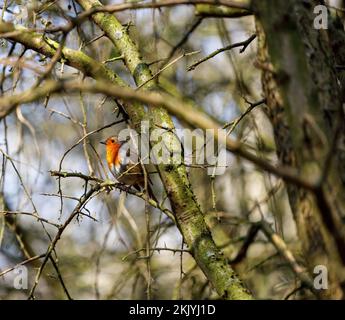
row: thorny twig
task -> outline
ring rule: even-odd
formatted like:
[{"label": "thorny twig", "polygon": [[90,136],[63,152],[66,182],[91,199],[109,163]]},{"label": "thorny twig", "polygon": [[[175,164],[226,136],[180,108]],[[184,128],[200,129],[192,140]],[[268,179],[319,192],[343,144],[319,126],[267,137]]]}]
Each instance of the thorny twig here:
[{"label": "thorny twig", "polygon": [[242,47],[240,51],[240,53],[243,53],[248,46],[256,37],[256,35],[254,34],[246,40],[244,41],[229,45],[229,46],[219,49],[215,51],[203,58],[197,61],[187,68],[187,71],[191,71],[193,70],[199,65],[204,62],[225,51],[231,50],[238,47]]}]

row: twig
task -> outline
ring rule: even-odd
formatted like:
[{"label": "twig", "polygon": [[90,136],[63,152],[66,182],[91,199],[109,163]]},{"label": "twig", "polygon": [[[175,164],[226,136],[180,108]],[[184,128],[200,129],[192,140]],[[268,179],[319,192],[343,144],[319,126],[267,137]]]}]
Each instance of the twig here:
[{"label": "twig", "polygon": [[184,43],[186,43],[191,35],[201,23],[203,21],[203,17],[200,17],[194,22],[190,28],[185,34],[182,38],[173,48],[170,52],[167,58],[168,59],[164,59],[164,65],[165,63],[165,62],[170,60],[174,55],[177,50],[181,47],[182,47]]},{"label": "twig", "polygon": [[193,55],[198,53],[201,51],[195,51],[188,53],[184,53],[166,65],[161,69],[158,71],[148,79],[139,85],[136,89],[137,90],[138,90],[154,79],[160,74],[171,66],[176,63],[181,59],[185,57]]},{"label": "twig", "polygon": [[231,265],[238,264],[246,257],[248,249],[253,242],[257,234],[260,229],[259,226],[254,224],[250,227],[247,235],[242,245],[235,258],[229,263],[233,264]]},{"label": "twig", "polygon": [[31,216],[38,220],[46,223],[56,227],[57,228],[61,227],[60,226],[59,224],[52,222],[44,218],[39,217],[37,214],[37,213],[26,212],[16,211],[0,211],[0,214],[3,214],[4,216],[11,215],[24,215]]},{"label": "twig", "polygon": [[34,299],[34,294],[40,278],[44,268],[47,262],[57,243],[61,237],[64,231],[81,210],[82,208],[94,194],[103,188],[107,186],[106,184],[96,184],[84,195],[81,197],[80,201],[65,222],[59,229],[57,233],[54,238],[50,244],[44,257],[43,261],[36,274],[34,285],[32,287],[29,294],[29,299]]},{"label": "twig", "polygon": [[247,101],[247,102],[250,106],[245,110],[245,112],[241,114],[238,118],[229,123],[224,125],[223,128],[225,129],[230,126],[230,129],[228,130],[228,134],[231,134],[233,131],[242,120],[256,107],[266,103],[266,98],[255,103],[251,103]]},{"label": "twig", "polygon": [[295,288],[285,296],[283,300],[288,300],[292,295],[296,294],[296,293],[304,288],[303,284],[302,286],[299,286]]},{"label": "twig", "polygon": [[274,246],[282,257],[284,258],[296,275],[305,286],[318,297],[319,293],[315,288],[312,280],[307,273],[306,269],[304,267],[300,266],[282,238],[276,233],[273,230],[269,224],[263,220],[257,223],[257,224],[266,236]]},{"label": "twig", "polygon": [[251,42],[256,38],[256,35],[254,34],[246,40],[241,42],[236,43],[217,50],[213,52],[207,56],[197,61],[187,68],[187,71],[191,71],[193,70],[199,65],[204,62],[225,51],[231,50],[238,47],[242,47],[240,51],[240,53],[243,53]]},{"label": "twig", "polygon": [[[145,193],[143,192],[134,191],[133,189],[128,189],[128,187],[120,183],[113,182],[109,180],[105,181],[96,177],[85,175],[81,173],[73,172],[51,171],[50,170],[51,176],[62,177],[60,178],[75,177],[80,178],[86,181],[94,181],[98,183],[99,184],[106,184],[106,187],[110,188],[113,187],[145,200]],[[166,208],[156,201],[154,199],[150,198],[148,201],[150,205],[158,209],[168,216],[175,224],[175,218],[173,212]]]},{"label": "twig", "polygon": [[[187,253],[191,254],[191,252],[189,250],[185,249],[177,249],[162,247],[157,247],[155,248],[150,248],[150,251],[157,251],[158,253],[161,251],[167,251],[175,253]],[[135,251],[128,253],[127,255],[122,258],[122,262],[123,261],[127,260],[129,256],[140,253],[140,252],[145,251],[146,251],[146,248],[142,248]]]},{"label": "twig", "polygon": [[45,254],[40,254],[42,255],[37,255],[33,257],[26,259],[26,260],[19,263],[13,267],[9,268],[5,270],[0,273],[0,277],[1,277],[9,272],[13,271],[15,269],[20,266],[25,265],[29,263],[45,257]]},{"label": "twig", "polygon": [[118,56],[112,58],[110,58],[106,60],[105,60],[102,62],[103,64],[112,62],[120,60],[123,60],[124,58],[124,56],[122,55]]},{"label": "twig", "polygon": [[135,3],[135,2],[119,4],[111,5],[99,6],[95,6],[90,9],[85,11],[81,13],[76,17],[72,19],[67,23],[63,26],[54,27],[46,28],[43,31],[50,33],[55,32],[67,32],[71,31],[74,27],[84,21],[91,16],[96,13],[103,12],[111,13],[129,10],[139,9],[156,8],[169,7],[181,5],[193,5],[202,4],[221,5],[232,8],[244,9],[250,11],[250,7],[248,3],[241,2],[228,0],[165,0],[159,1],[154,1],[146,3]]},{"label": "twig", "polygon": [[59,280],[64,292],[69,300],[73,300],[67,288],[60,272],[57,264],[52,256],[50,256],[50,260],[57,274]]},{"label": "twig", "polygon": [[86,42],[82,44],[81,49],[82,49],[87,46],[100,39],[105,36],[105,34],[103,31],[101,34]]}]

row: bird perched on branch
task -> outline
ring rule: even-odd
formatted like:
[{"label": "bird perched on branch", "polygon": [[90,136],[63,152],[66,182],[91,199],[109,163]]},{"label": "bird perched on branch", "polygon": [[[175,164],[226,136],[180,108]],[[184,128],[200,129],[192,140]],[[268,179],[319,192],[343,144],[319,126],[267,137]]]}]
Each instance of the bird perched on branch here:
[{"label": "bird perched on branch", "polygon": [[[142,191],[145,187],[145,176],[143,171],[142,164],[138,161],[134,161],[131,159],[129,141],[119,141],[116,136],[111,136],[101,143],[106,146],[106,159],[109,169],[113,175],[119,182],[124,184],[129,187],[133,187],[139,191]],[[152,198],[157,201],[152,191],[150,184],[151,182],[147,174],[148,183],[147,181],[147,190],[150,198]]]}]

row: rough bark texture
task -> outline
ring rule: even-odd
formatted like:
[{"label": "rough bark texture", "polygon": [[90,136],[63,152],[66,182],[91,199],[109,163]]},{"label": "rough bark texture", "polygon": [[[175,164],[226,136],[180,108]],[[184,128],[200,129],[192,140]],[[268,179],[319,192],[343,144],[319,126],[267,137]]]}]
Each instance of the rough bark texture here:
[{"label": "rough bark texture", "polygon": [[[345,41],[345,36],[343,23],[344,19],[344,14],[339,15],[338,13],[333,17],[329,16],[329,27],[328,34],[331,48],[335,59],[337,76],[340,84],[341,92],[341,101],[343,105],[343,111],[340,116],[340,120],[345,124],[345,112],[344,114],[345,106]],[[345,185],[345,130],[344,125],[339,138],[337,153],[338,157],[338,164],[339,168],[338,172],[344,187]]]},{"label": "rough bark texture", "polygon": [[330,289],[322,292],[323,298],[340,298],[344,295],[340,284],[344,278],[344,226],[341,219],[344,215],[344,194],[343,185],[338,173],[339,158],[333,157],[331,162],[329,155],[337,151],[338,143],[334,143],[335,131],[340,129],[338,120],[341,115],[341,95],[334,67],[334,60],[326,31],[313,29],[313,9],[318,1],[282,1],[260,0],[253,3],[257,21],[257,30],[259,37],[259,66],[262,70],[263,89],[267,99],[268,115],[273,124],[278,156],[283,163],[298,168],[300,175],[313,180],[317,186],[314,194],[288,185],[289,198],[300,238],[303,244],[303,250],[310,272],[318,264],[326,265],[329,271]]}]

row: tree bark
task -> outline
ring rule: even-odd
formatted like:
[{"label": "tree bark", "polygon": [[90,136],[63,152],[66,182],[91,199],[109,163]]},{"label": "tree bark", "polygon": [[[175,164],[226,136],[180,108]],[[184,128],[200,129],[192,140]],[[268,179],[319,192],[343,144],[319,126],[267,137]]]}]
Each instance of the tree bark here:
[{"label": "tree bark", "polygon": [[313,25],[313,9],[318,1],[284,1],[260,0],[253,3],[259,40],[258,66],[262,71],[263,90],[267,100],[267,113],[272,122],[276,143],[278,156],[283,163],[297,168],[302,177],[311,178],[318,186],[313,193],[291,185],[287,187],[291,206],[304,254],[311,273],[316,265],[326,265],[329,271],[330,288],[321,292],[324,298],[343,298],[341,284],[344,279],[345,246],[344,225],[341,220],[345,211],[344,186],[338,174],[340,164],[339,157],[333,155],[339,152],[338,138],[344,129],[341,120],[343,116],[341,96],[334,65],[334,59],[326,30],[314,30]]}]

